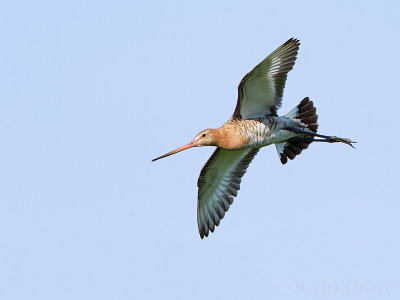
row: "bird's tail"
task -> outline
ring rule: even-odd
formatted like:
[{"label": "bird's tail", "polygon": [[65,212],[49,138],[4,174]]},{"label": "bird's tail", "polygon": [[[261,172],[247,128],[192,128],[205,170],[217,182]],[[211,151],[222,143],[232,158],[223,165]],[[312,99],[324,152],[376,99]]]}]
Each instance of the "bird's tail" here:
[{"label": "bird's tail", "polygon": [[[307,96],[294,108],[289,112],[284,117],[296,119],[300,121],[308,127],[312,132],[317,132],[318,126],[318,116],[316,113],[316,109],[312,101],[311,102]],[[312,141],[302,141],[294,139],[290,140],[275,145],[282,164],[286,164],[288,160],[288,157],[291,161],[305,149],[307,149],[309,145]]]},{"label": "bird's tail", "polygon": [[300,120],[303,124],[307,125],[308,128],[314,132],[317,132],[318,128],[318,116],[316,113],[316,109],[312,101],[310,101],[308,97],[306,97],[294,108],[288,113],[284,117]]}]

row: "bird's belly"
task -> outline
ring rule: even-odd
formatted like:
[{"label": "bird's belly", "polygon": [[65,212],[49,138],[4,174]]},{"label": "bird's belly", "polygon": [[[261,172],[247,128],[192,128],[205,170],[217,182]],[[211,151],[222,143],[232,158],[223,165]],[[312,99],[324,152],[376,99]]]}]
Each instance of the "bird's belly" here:
[{"label": "bird's belly", "polygon": [[[267,146],[271,144],[283,142],[291,138],[298,136],[298,134],[288,130],[282,129],[290,126],[297,127],[299,123],[294,120],[284,118],[280,117],[276,117],[272,121],[267,119],[260,122],[251,128],[247,133],[249,140],[249,146],[252,147],[256,146],[261,147]],[[297,124],[292,124],[294,122]]]},{"label": "bird's belly", "polygon": [[260,143],[260,146],[267,146],[271,144],[280,143],[285,141],[298,135],[296,133],[286,130],[281,129],[276,131],[271,131],[269,135],[264,138]]}]

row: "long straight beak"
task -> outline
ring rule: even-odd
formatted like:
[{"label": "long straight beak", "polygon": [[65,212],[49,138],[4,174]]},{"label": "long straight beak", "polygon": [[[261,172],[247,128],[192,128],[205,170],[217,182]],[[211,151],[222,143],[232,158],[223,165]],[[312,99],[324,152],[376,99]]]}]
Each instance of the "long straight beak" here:
[{"label": "long straight beak", "polygon": [[153,162],[155,161],[166,157],[177,153],[185,150],[190,148],[199,146],[198,144],[193,141],[192,141],[187,144],[168,153],[154,159],[151,161]]}]

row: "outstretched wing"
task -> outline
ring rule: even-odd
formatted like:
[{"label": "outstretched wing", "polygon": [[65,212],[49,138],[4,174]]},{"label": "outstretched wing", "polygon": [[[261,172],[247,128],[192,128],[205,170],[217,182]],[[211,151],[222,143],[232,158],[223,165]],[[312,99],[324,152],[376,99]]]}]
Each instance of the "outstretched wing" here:
[{"label": "outstretched wing", "polygon": [[259,149],[253,148],[238,150],[226,150],[221,148],[217,148],[202,169],[198,181],[198,202],[197,215],[198,227],[201,238],[208,237],[209,231],[214,232],[215,226],[219,225],[220,221],[228,210],[230,205],[233,203],[233,199],[237,196],[237,192],[240,188],[241,180],[251,162]]},{"label": "outstretched wing", "polygon": [[238,88],[238,101],[233,116],[235,118],[248,119],[262,117],[269,115],[275,115],[277,111],[280,107],[286,80],[287,74],[294,66],[300,43],[297,39],[290,39],[273,52],[242,79]]}]

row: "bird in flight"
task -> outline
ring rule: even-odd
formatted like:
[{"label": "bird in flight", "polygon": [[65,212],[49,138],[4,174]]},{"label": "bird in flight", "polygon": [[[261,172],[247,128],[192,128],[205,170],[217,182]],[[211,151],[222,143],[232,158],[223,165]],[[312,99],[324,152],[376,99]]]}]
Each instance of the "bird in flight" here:
[{"label": "bird in flight", "polygon": [[287,74],[294,66],[299,48],[299,40],[291,38],[274,51],[242,79],[238,87],[238,98],[236,107],[231,118],[219,128],[202,130],[188,144],[152,160],[155,161],[193,147],[206,146],[214,146],[216,149],[201,170],[198,180],[198,192],[197,215],[198,229],[201,238],[207,237],[220,223],[236,196],[240,186],[241,180],[251,162],[260,149],[271,144],[275,144],[281,163],[286,164],[288,159],[292,160],[313,142],[344,143],[353,147],[351,139],[322,135],[317,133],[318,127],[316,109],[307,96],[296,107],[283,116],[278,116],[277,111],[281,105]]}]

